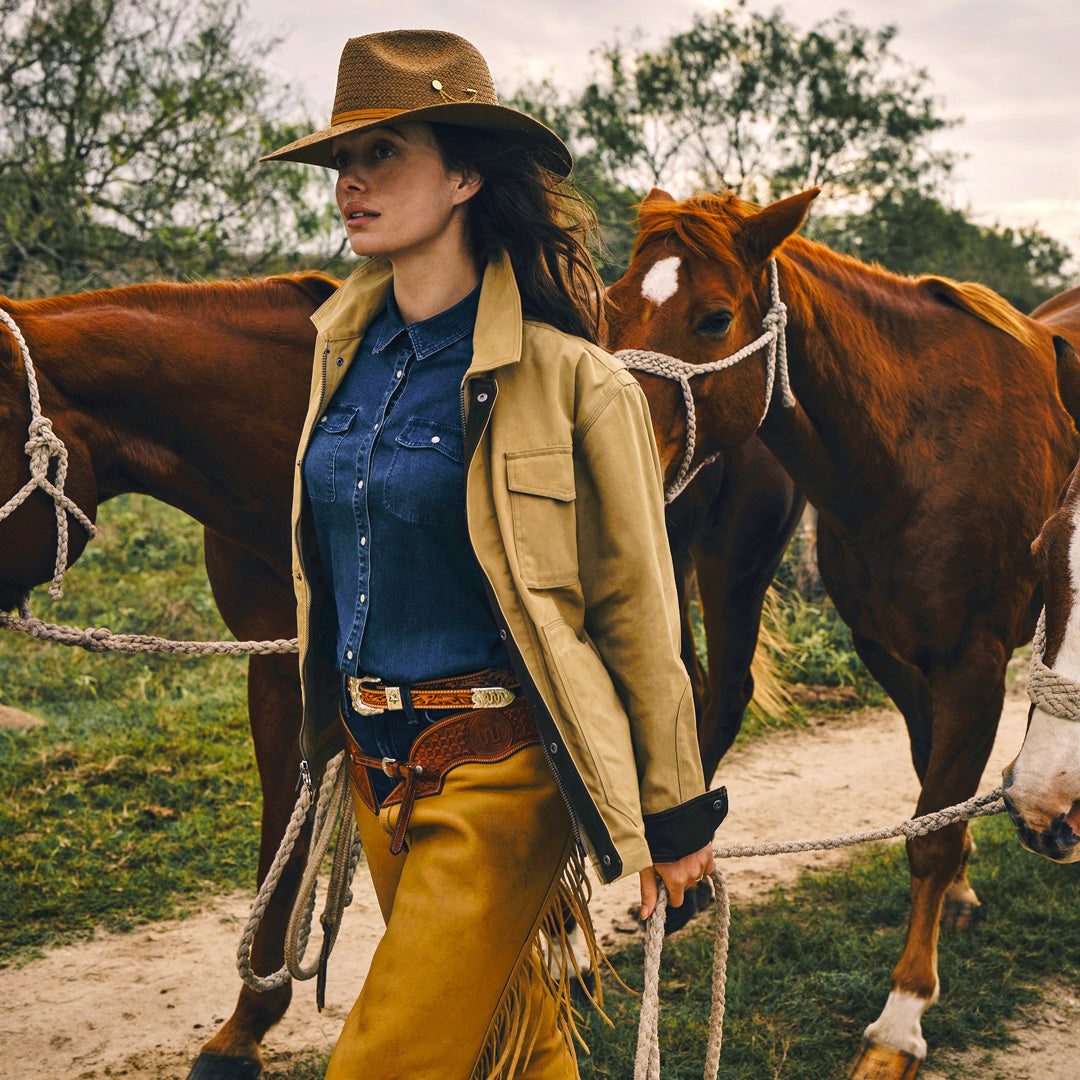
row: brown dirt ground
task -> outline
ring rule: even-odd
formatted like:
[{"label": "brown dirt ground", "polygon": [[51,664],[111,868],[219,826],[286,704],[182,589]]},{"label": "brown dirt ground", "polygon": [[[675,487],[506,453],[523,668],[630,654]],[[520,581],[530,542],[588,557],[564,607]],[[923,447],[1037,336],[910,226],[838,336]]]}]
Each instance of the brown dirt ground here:
[{"label": "brown dirt ground", "polygon": [[[0,1080],[94,1080],[122,1076],[159,1080],[182,1080],[201,1045],[230,1013],[238,988],[233,955],[252,898],[246,894],[211,896],[195,915],[50,950],[44,958],[0,971]],[[895,823],[911,815],[918,791],[902,722],[891,709],[863,709],[822,720],[808,730],[776,733],[729,754],[718,776],[728,787],[732,812],[717,838],[732,843],[826,836]],[[268,1072],[296,1057],[329,1050],[361,983],[382,928],[369,883],[361,870],[331,964],[326,1009],[316,1012],[312,983],[298,986],[289,1014],[265,1039]],[[1046,1006],[1026,1014],[1016,1026],[1019,1045],[1007,1052],[969,1054],[961,1060],[986,1080],[1076,1080],[1080,1054],[1080,1006],[1074,988],[1051,987]],[[843,866],[849,855],[835,852],[730,860],[724,867],[734,902],[761,896],[805,871]],[[615,946],[639,931],[629,912],[637,900],[637,878],[595,890],[592,910],[602,941]],[[1015,688],[1007,699],[997,742],[980,791],[998,785],[1002,766],[1014,756],[1023,739],[1027,699]],[[920,1070],[920,1080],[942,1080],[938,1071]]]}]

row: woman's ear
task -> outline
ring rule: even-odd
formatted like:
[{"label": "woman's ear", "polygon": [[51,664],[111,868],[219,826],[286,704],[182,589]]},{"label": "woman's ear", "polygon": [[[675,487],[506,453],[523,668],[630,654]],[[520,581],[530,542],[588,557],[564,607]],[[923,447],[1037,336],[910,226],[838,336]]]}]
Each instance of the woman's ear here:
[{"label": "woman's ear", "polygon": [[452,197],[456,205],[466,202],[474,196],[483,185],[483,179],[476,171],[469,169],[450,174],[455,181]]}]

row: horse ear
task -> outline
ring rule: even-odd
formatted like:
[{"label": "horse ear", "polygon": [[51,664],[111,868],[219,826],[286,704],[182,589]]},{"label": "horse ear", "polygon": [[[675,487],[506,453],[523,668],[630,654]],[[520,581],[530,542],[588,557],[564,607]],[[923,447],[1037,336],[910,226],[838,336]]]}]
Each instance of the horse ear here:
[{"label": "horse ear", "polygon": [[776,202],[745,219],[740,229],[740,236],[747,255],[758,263],[764,263],[784,240],[798,229],[806,215],[809,205],[820,192],[820,188],[816,187]]},{"label": "horse ear", "polygon": [[642,205],[659,200],[663,200],[671,202],[676,200],[669,193],[657,187],[653,187],[649,193],[642,201]]},{"label": "horse ear", "polygon": [[1080,428],[1080,358],[1070,342],[1058,335],[1053,335],[1053,342],[1056,354],[1058,391],[1065,409]]}]

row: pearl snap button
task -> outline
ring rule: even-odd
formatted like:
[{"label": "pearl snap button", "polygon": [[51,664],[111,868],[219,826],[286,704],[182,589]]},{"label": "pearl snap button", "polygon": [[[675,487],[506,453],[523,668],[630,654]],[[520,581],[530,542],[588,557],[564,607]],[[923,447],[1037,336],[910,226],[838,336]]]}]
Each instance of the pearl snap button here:
[{"label": "pearl snap button", "polygon": [[439,436],[434,436],[430,439],[433,444],[437,444],[441,441]]},{"label": "pearl snap button", "polygon": [[364,481],[359,479],[358,484],[358,489],[362,489],[364,485]]},{"label": "pearl snap button", "polygon": [[361,537],[360,542],[361,546],[366,546],[366,537]]},{"label": "pearl snap button", "polygon": [[361,603],[367,602],[366,601],[366,595],[362,593],[361,593],[359,598]]},{"label": "pearl snap button", "polygon": [[354,655],[352,651],[350,650],[351,651],[347,651],[347,658],[351,660],[351,658],[352,660]]}]

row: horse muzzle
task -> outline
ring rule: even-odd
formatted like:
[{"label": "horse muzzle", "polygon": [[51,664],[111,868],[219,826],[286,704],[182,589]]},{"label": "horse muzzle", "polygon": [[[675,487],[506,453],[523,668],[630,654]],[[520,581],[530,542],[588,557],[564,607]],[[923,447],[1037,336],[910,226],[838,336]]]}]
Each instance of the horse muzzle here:
[{"label": "horse muzzle", "polygon": [[1026,849],[1055,862],[1066,863],[1080,861],[1080,837],[1067,819],[1066,814],[1062,813],[1053,818],[1046,827],[1040,829],[1031,826],[1013,799],[1006,793],[1003,799],[1021,844]]}]

